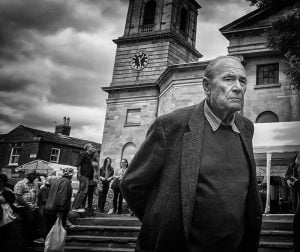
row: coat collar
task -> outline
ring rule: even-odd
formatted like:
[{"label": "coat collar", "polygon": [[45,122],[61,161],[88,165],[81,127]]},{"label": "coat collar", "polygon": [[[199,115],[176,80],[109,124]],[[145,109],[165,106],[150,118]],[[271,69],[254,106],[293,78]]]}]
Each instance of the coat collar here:
[{"label": "coat collar", "polygon": [[[187,241],[188,241],[190,224],[192,219],[193,212],[196,195],[196,191],[198,180],[199,169],[201,169],[201,159],[203,147],[204,129],[204,101],[195,106],[188,123],[190,131],[185,133],[183,139],[182,151],[181,166],[181,192],[183,215],[183,226]],[[235,119],[236,125],[240,132],[241,139],[247,155],[250,167],[250,180],[253,181],[253,176],[256,176],[255,171],[255,164],[252,149],[252,136],[250,131],[244,127],[241,116],[237,114]]]}]

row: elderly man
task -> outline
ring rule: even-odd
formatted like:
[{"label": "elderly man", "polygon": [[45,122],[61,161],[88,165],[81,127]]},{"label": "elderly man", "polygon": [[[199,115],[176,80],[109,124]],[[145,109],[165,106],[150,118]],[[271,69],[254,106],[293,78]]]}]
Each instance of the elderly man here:
[{"label": "elderly man", "polygon": [[255,165],[252,146],[252,140],[254,128],[252,122],[235,112],[242,110],[247,84],[247,80],[244,67],[236,57],[222,56],[211,61],[204,72],[203,87],[207,97],[200,104],[175,111],[157,118],[149,129],[145,140],[133,159],[121,182],[121,188],[129,206],[142,222],[141,228],[137,243],[136,251],[218,252],[249,252],[257,251],[261,227],[262,207],[257,187]]},{"label": "elderly man", "polygon": [[51,185],[46,203],[45,208],[45,213],[47,225],[47,232],[48,234],[56,220],[57,216],[60,216],[62,219],[62,223],[65,228],[66,224],[67,218],[70,208],[71,204],[72,190],[71,180],[73,176],[74,172],[73,168],[64,168],[62,177],[54,181]]},{"label": "elderly man", "polygon": [[93,179],[93,173],[94,171],[92,163],[92,157],[96,150],[91,143],[89,143],[84,146],[84,152],[79,156],[77,168],[77,176],[80,183],[78,191],[73,204],[73,211],[81,212],[85,212],[84,205],[86,196],[87,196],[89,181]]}]

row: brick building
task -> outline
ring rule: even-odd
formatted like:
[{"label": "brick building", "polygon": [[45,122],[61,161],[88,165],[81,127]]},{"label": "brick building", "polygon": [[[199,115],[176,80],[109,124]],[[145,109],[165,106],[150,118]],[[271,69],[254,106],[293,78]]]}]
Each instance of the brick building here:
[{"label": "brick building", "polygon": [[15,170],[16,167],[34,160],[44,160],[50,162],[67,165],[76,166],[79,154],[83,151],[83,146],[89,142],[93,143],[100,154],[101,144],[89,141],[71,137],[69,136],[71,128],[69,125],[69,120],[64,117],[64,123],[61,125],[56,125],[55,132],[48,132],[35,129],[20,125],[7,134],[1,136],[0,141],[0,168],[12,174],[12,177],[17,177],[20,175]]},{"label": "brick building", "polygon": [[[198,60],[202,56],[195,48],[197,17],[200,6],[195,0],[146,0],[142,1],[129,1],[128,12],[123,36],[115,40],[117,47],[112,81],[108,87],[102,89],[108,93],[106,117],[102,142],[101,161],[108,156],[112,158],[114,167],[118,164],[120,159],[124,157],[130,160],[144,139],[146,131],[156,117],[175,109],[197,103],[205,97],[202,86],[202,80],[203,72],[208,62]],[[300,99],[299,92],[294,92],[290,89],[289,81],[284,74],[285,63],[283,58],[270,50],[266,45],[266,38],[265,31],[270,28],[270,23],[275,19],[291,10],[294,6],[287,6],[279,9],[273,8],[258,9],[222,27],[219,31],[229,40],[228,54],[237,56],[242,58],[248,75],[248,85],[245,100],[245,105],[242,113],[255,123],[266,122],[300,121]]]}]

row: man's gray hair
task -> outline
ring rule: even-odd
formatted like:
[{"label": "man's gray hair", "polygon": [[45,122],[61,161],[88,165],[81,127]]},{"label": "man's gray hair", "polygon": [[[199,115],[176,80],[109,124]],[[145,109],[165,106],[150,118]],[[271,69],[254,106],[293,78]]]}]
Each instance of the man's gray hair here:
[{"label": "man's gray hair", "polygon": [[216,58],[211,60],[207,66],[204,72],[203,76],[207,78],[208,79],[212,79],[214,76],[214,68],[215,66],[220,60],[225,59],[232,59],[236,60],[241,63],[242,63],[242,59],[238,57],[232,56],[220,56]]}]

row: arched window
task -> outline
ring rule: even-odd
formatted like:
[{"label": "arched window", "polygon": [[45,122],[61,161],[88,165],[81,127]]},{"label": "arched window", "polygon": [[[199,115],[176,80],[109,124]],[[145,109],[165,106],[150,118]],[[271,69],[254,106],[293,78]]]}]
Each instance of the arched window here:
[{"label": "arched window", "polygon": [[180,26],[180,30],[184,32],[186,32],[187,24],[187,11],[185,7],[184,6],[181,10]]},{"label": "arched window", "polygon": [[261,113],[257,116],[256,123],[266,123],[275,122],[279,122],[278,116],[274,113],[270,111],[265,111]]},{"label": "arched window", "polygon": [[134,143],[130,142],[129,142],[127,143],[123,146],[123,148],[121,158],[122,160],[123,158],[127,159],[127,160],[129,164],[132,159],[136,151],[136,145]]},{"label": "arched window", "polygon": [[145,25],[154,24],[155,16],[156,7],[156,3],[155,0],[149,0],[145,5],[144,12],[143,25]]}]

